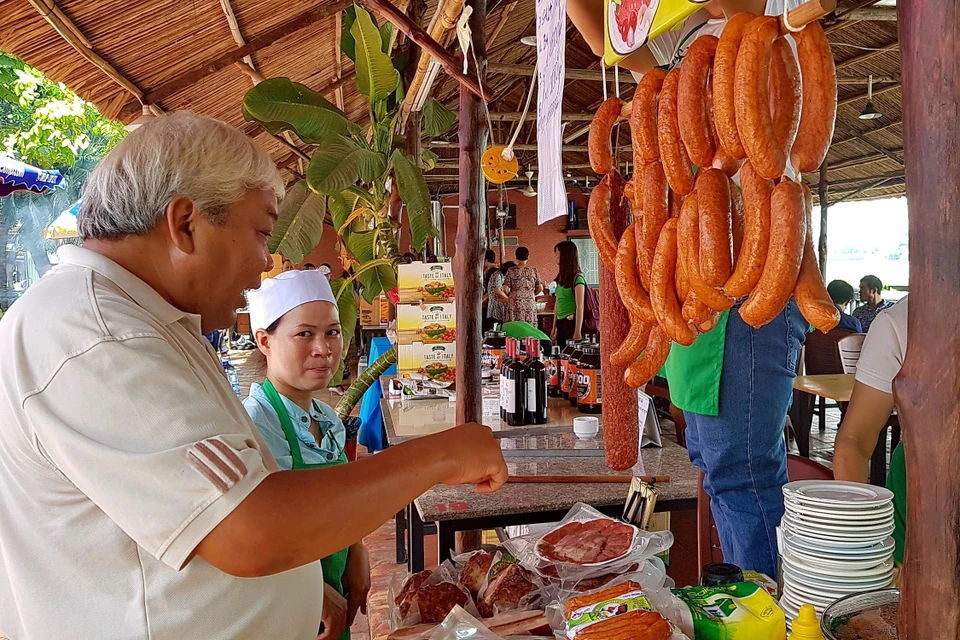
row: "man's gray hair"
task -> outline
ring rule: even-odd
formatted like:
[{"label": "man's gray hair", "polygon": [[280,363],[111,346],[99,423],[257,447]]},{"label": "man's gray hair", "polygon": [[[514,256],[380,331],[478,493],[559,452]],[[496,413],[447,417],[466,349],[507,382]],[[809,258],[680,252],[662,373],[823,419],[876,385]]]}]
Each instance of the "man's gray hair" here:
[{"label": "man's gray hair", "polygon": [[153,230],[164,216],[167,205],[175,196],[187,196],[215,223],[223,223],[227,207],[243,199],[249,189],[272,189],[280,200],[283,196],[283,182],[273,160],[256,142],[234,127],[215,119],[186,112],[177,112],[159,117],[134,131],[105,157],[92,172],[83,194],[77,225],[79,236],[84,239],[118,239],[132,235],[144,235]]}]

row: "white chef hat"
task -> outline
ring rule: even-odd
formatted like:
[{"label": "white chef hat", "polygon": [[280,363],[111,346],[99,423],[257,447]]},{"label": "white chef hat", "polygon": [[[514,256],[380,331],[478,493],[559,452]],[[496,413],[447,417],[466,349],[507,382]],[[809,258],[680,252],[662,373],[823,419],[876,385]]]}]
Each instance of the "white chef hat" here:
[{"label": "white chef hat", "polygon": [[259,289],[249,291],[248,295],[251,326],[252,330],[266,329],[288,312],[301,305],[316,301],[325,301],[337,304],[328,279],[320,271],[298,271],[294,270],[282,273],[272,278],[265,279]]}]

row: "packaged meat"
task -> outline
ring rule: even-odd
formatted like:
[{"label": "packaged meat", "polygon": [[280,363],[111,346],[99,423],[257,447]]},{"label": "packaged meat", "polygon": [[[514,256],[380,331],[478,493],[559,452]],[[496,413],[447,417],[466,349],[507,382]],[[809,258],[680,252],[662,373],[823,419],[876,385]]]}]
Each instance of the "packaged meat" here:
[{"label": "packaged meat", "polygon": [[423,586],[416,592],[416,603],[419,610],[420,622],[425,623],[441,623],[455,606],[465,606],[469,600],[469,595],[458,585],[448,582],[441,582],[436,584]]},{"label": "packaged meat", "polygon": [[481,551],[470,553],[462,567],[459,583],[468,589],[475,598],[478,594],[487,578],[487,574],[493,564],[496,552]]},{"label": "packaged meat", "polygon": [[479,615],[477,611],[470,593],[465,587],[458,583],[456,569],[449,560],[433,571],[424,571],[413,575],[406,579],[401,588],[392,590],[396,595],[393,600],[396,607],[391,618],[392,628],[408,627],[423,623],[439,624],[456,605],[462,606],[473,615]]},{"label": "packaged meat", "polygon": [[538,586],[535,582],[535,576],[520,565],[511,557],[512,562],[491,568],[489,577],[477,602],[477,608],[483,618],[487,618],[502,612],[525,608],[537,597]]},{"label": "packaged meat", "polygon": [[646,532],[604,515],[589,505],[577,503],[560,522],[530,534],[513,538],[503,543],[506,550],[514,555],[524,567],[545,579],[559,581],[570,585],[585,579],[598,577],[611,573],[622,574],[630,568],[667,551],[674,541],[671,532]]},{"label": "packaged meat", "polygon": [[394,602],[399,611],[401,620],[406,618],[415,600],[416,593],[431,574],[431,570],[425,570],[412,575],[404,582],[399,594],[395,597]]},{"label": "packaged meat", "polygon": [[670,622],[654,609],[640,583],[627,579],[599,590],[568,598],[564,605],[565,636],[570,640],[676,640],[685,637],[672,626]]}]

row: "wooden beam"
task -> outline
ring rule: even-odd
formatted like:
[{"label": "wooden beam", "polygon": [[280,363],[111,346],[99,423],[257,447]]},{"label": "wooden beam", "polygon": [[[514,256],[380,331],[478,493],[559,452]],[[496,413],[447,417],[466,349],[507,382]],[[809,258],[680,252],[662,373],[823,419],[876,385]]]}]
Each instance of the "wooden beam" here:
[{"label": "wooden beam", "polygon": [[[839,188],[856,185],[871,180],[891,180],[904,178],[904,171],[897,171],[878,175],[831,181],[830,187],[835,188]],[[812,188],[819,187],[819,182],[808,185]]]},{"label": "wooden beam", "polygon": [[[491,121],[514,122],[519,121],[523,113],[519,111],[514,112],[495,112],[490,114]],[[562,115],[561,118],[563,121],[574,122],[592,122],[594,115],[593,113],[568,113]],[[533,121],[537,119],[537,112],[531,112],[527,114],[526,120]],[[525,91],[523,98],[525,100]]]},{"label": "wooden beam", "polygon": [[960,69],[954,59],[960,48],[960,16],[956,2],[905,0],[898,3],[898,31],[902,42],[903,112],[910,255],[910,307],[906,356],[893,387],[904,439],[907,499],[906,550],[899,608],[899,638],[903,640],[960,640],[960,472],[955,461],[960,446],[960,413],[956,399],[960,381],[960,282],[950,275],[960,273],[960,153],[955,136],[960,95]]},{"label": "wooden beam", "polygon": [[857,140],[863,140],[865,136],[904,124],[902,119],[898,119],[890,122],[883,126],[868,130],[861,133],[853,134],[845,138],[835,140],[830,144],[833,146]]},{"label": "wooden beam", "polygon": [[[345,9],[353,4],[353,0],[338,0],[334,3],[315,7],[260,35],[248,37],[248,43],[179,75],[147,91],[145,97],[146,102],[153,104],[201,80],[234,63],[271,45],[281,39],[308,27]],[[35,2],[40,0],[29,0]]]},{"label": "wooden beam", "polygon": [[896,50],[901,46],[898,40],[874,51],[871,51],[854,57],[836,64],[836,68],[838,71],[867,61],[884,54]]},{"label": "wooden beam", "polygon": [[461,73],[462,64],[422,28],[411,20],[388,0],[361,0],[360,4],[383,19],[392,23],[409,38],[427,52],[437,59],[446,72],[482,100],[485,93],[477,79]]},{"label": "wooden beam", "polygon": [[846,13],[837,16],[836,20],[874,21],[885,22],[896,22],[896,7],[890,6],[883,6],[881,7],[873,7],[855,8]]},{"label": "wooden beam", "polygon": [[[427,141],[424,146],[430,148],[457,148],[460,143],[453,141]],[[588,153],[588,145],[564,145],[561,150],[566,153]],[[515,144],[513,148],[516,151],[537,151],[537,144]]]},{"label": "wooden beam", "polygon": [[[532,77],[535,67],[530,65],[491,63],[488,66],[488,73]],[[603,73],[599,70],[577,69],[565,69],[564,74],[565,80],[581,80],[603,82]],[[620,73],[620,84],[637,84],[637,80],[629,73]],[[607,73],[607,82],[613,82],[613,70],[609,69]]]},{"label": "wooden beam", "polygon": [[135,96],[140,103],[150,105],[157,101],[145,99],[144,92],[138,86],[128,79],[95,51],[79,29],[57,8],[53,0],[27,0],[56,31],[65,40],[85,59],[96,66],[112,80]]},{"label": "wooden beam", "polygon": [[894,186],[891,183],[895,181],[902,181],[902,178],[884,178],[873,183],[863,186],[852,191],[832,202],[827,206],[833,206],[842,202],[850,200],[861,194],[871,190],[887,186]]},{"label": "wooden beam", "polygon": [[[835,163],[831,163],[829,167],[829,171],[853,168],[868,165],[888,158],[892,160],[895,158],[895,154],[902,153],[904,149],[900,148],[886,149],[886,153],[873,153],[855,157]],[[895,162],[900,162],[898,157]],[[867,142],[868,146],[873,144]]]},{"label": "wooden beam", "polygon": [[[838,101],[838,107],[849,105],[868,98],[869,97],[868,92],[862,92],[862,93],[851,96]],[[900,83],[896,81],[896,83],[879,89],[874,88],[871,95],[874,97],[900,89]]]},{"label": "wooden beam", "polygon": [[820,167],[819,172],[820,179],[818,192],[820,207],[820,223],[818,243],[818,262],[821,276],[826,280],[826,274],[828,251],[828,238],[827,234],[828,222],[828,211],[829,207],[828,198],[828,163],[825,158]]},{"label": "wooden beam", "polygon": [[[342,12],[338,12],[335,16],[335,31],[334,52],[336,75],[336,79],[340,79],[343,75],[342,62],[343,55],[341,50],[341,46],[343,22],[343,16]],[[341,111],[344,110],[344,93],[341,85],[335,91],[335,104]]]},{"label": "wooden beam", "polygon": [[503,8],[500,20],[494,29],[487,43],[488,50],[493,48],[494,43],[501,32],[506,25],[509,17],[518,3],[517,0],[513,0]]},{"label": "wooden beam", "polygon": [[881,146],[864,139],[861,142],[872,148],[897,164],[903,168],[905,165],[904,161],[895,156],[893,152]]}]

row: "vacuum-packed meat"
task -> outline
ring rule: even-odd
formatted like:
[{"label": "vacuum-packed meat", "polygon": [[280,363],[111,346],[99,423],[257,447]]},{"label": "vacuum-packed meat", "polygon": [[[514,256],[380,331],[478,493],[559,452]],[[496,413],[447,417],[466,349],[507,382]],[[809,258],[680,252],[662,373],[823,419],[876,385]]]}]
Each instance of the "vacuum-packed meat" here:
[{"label": "vacuum-packed meat", "polygon": [[571,522],[545,535],[537,545],[537,551],[542,558],[552,561],[583,565],[603,563],[622,557],[629,552],[633,544],[636,531],[632,526],[609,519],[598,519],[584,522]]}]

